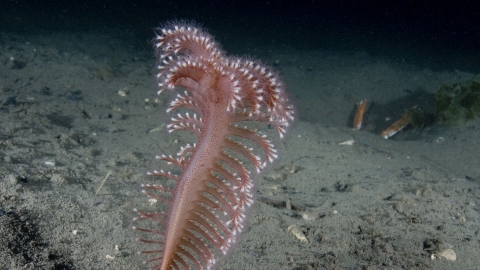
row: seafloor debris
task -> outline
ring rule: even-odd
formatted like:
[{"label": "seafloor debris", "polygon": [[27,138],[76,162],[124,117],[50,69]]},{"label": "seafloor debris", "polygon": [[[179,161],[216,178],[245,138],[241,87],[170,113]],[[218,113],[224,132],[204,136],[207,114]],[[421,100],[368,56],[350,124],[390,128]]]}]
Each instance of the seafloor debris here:
[{"label": "seafloor debris", "polygon": [[442,257],[450,261],[456,261],[456,254],[454,250],[452,249],[448,249],[441,251],[437,253],[431,254],[430,258],[433,260],[438,258],[441,257]]},{"label": "seafloor debris", "polygon": [[348,140],[347,140],[343,142],[339,143],[339,145],[348,145],[350,146],[354,144],[356,142],[352,139]]},{"label": "seafloor debris", "polygon": [[308,240],[305,235],[300,229],[297,225],[290,225],[288,228],[288,229],[297,239],[301,241],[301,242],[308,243]]}]

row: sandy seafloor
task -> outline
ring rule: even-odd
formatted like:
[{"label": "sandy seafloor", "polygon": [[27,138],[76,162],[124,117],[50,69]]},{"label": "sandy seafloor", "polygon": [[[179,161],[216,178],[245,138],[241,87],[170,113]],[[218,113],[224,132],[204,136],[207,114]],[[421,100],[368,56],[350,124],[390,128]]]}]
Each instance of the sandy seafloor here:
[{"label": "sandy seafloor", "polygon": [[[472,121],[463,126],[452,126],[439,123],[423,129],[407,129],[388,141],[371,131],[382,125],[380,119],[396,120],[410,104],[403,104],[405,98],[417,90],[432,94],[443,84],[471,79],[475,75],[459,68],[440,70],[371,55],[363,51],[298,51],[259,47],[248,54],[274,66],[280,72],[297,107],[298,119],[283,142],[274,140],[280,151],[280,159],[258,176],[257,199],[242,240],[233,253],[218,269],[478,269],[480,245],[480,120]],[[139,51],[113,36],[97,33],[52,32],[40,35],[1,34],[0,42],[0,269],[140,269],[137,248],[131,228],[132,208],[148,204],[146,197],[140,193],[139,184],[161,182],[145,175],[148,170],[165,168],[164,164],[153,159],[159,153],[173,154],[192,137],[179,133],[167,134],[165,125],[170,117],[164,110],[174,94],[155,95],[153,51]],[[365,98],[384,110],[371,111],[370,121],[365,124],[366,131],[355,131],[347,124],[355,103]],[[298,226],[309,242],[301,242],[287,229],[292,225]],[[456,252],[456,262],[437,255],[448,249]],[[96,191],[108,173],[112,172],[96,197]],[[354,140],[354,145],[339,145],[347,140]]]}]

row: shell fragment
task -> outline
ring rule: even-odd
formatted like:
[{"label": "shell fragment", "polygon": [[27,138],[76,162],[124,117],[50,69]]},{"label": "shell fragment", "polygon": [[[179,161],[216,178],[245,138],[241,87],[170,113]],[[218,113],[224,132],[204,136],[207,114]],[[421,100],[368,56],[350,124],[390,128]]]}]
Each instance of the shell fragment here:
[{"label": "shell fragment", "polygon": [[308,240],[305,235],[300,229],[297,225],[290,225],[288,228],[288,229],[297,239],[301,241],[301,242],[308,243]]}]

